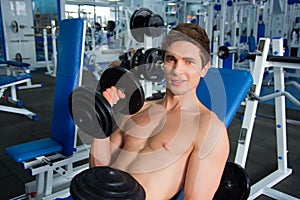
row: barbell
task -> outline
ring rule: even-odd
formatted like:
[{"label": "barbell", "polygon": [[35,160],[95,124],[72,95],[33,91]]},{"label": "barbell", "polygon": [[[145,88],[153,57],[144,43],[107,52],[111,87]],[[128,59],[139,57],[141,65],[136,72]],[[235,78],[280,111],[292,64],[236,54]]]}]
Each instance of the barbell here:
[{"label": "barbell", "polygon": [[231,49],[230,49],[226,46],[221,46],[218,48],[218,52],[211,53],[211,55],[213,55],[217,54],[217,55],[220,59],[224,59],[228,58],[228,57],[231,53],[235,53],[238,51]]},{"label": "barbell", "polygon": [[[23,29],[27,27],[28,26],[21,24],[17,24],[19,23],[15,20],[12,20],[10,24],[10,29],[11,27],[12,32],[17,33],[19,30],[19,28]],[[49,26],[31,26],[32,29],[46,29],[59,28],[56,26],[53,25]]]},{"label": "barbell", "polygon": [[[105,138],[111,135],[116,128],[116,116],[123,115],[131,115],[139,111],[142,107],[145,100],[143,88],[136,76],[128,70],[122,67],[112,67],[105,70],[101,76],[96,89],[85,86],[81,86],[75,89],[69,96],[69,109],[72,119],[79,129],[83,131],[87,134],[95,138]],[[105,90],[112,87],[114,86],[125,94],[125,98],[118,101],[115,105],[111,106],[102,94]]]}]

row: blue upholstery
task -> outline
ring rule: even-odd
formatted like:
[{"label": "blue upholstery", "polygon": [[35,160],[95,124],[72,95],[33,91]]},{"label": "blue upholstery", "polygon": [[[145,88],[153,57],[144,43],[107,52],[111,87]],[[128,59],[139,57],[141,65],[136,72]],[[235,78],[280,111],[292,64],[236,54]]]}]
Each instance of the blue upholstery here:
[{"label": "blue upholstery", "polygon": [[[251,87],[253,83],[252,75],[248,72],[240,70],[236,70],[221,68],[210,68],[207,74],[200,82],[197,89],[197,95],[199,99],[204,105],[215,113],[224,123],[226,127],[228,127],[240,106],[242,102],[245,98]],[[184,192],[182,189],[177,196],[175,200],[184,200]]]},{"label": "blue upholstery", "polygon": [[75,88],[79,86],[79,81],[83,59],[82,47],[83,33],[85,31],[79,31],[84,29],[84,23],[83,19],[71,19],[67,20],[63,20],[60,26],[64,28],[63,31],[60,27],[60,34],[58,40],[59,45],[58,48],[58,60],[56,78],[56,84],[54,96],[54,107],[52,119],[52,126],[51,137],[62,144],[63,148],[62,152],[65,156],[69,156],[73,155],[74,149],[75,129],[75,125],[72,119],[69,111],[68,100],[69,95]]},{"label": "blue upholstery", "polygon": [[[50,138],[45,138],[47,139],[43,139],[17,145],[7,148],[6,153],[11,157],[18,162],[20,162],[32,159],[32,158],[33,153],[35,157],[46,155],[56,152],[61,152],[62,150],[62,145],[54,140]],[[23,152],[21,154],[20,152],[23,148]]]},{"label": "blue upholstery", "polygon": [[75,125],[69,113],[68,100],[69,95],[79,84],[80,73],[83,57],[82,50],[83,52],[83,35],[85,30],[84,19],[66,19],[61,22],[59,31],[58,42],[58,47],[56,85],[54,95],[54,101],[52,119],[52,123],[51,138],[48,138],[22,144],[9,147],[5,150],[8,155],[18,162],[22,162],[42,155],[46,155],[59,152],[66,156],[72,156],[74,151]]},{"label": "blue upholstery", "polygon": [[17,76],[9,75],[11,76],[5,75],[0,75],[0,86],[1,86],[12,83],[22,80],[26,79],[30,79],[31,78],[31,74],[26,74]]},{"label": "blue upholstery", "polygon": [[0,64],[4,64],[13,66],[21,68],[25,68],[27,69],[31,66],[29,65],[31,64],[22,62],[14,61],[6,61],[0,60]]},{"label": "blue upholstery", "polygon": [[[0,75],[0,86],[7,84],[13,83],[21,80],[28,79],[32,77],[30,73],[23,73],[25,74],[11,75]],[[30,64],[16,61],[8,61],[0,60],[0,65],[4,65],[7,66],[9,65],[20,68],[23,68],[24,70],[29,68]]]},{"label": "blue upholstery", "polygon": [[215,113],[224,123],[228,127],[245,97],[253,83],[252,75],[248,72],[240,70],[235,70],[220,68],[210,68],[206,76],[201,80],[199,85],[197,89],[197,95],[199,99],[204,105]]}]

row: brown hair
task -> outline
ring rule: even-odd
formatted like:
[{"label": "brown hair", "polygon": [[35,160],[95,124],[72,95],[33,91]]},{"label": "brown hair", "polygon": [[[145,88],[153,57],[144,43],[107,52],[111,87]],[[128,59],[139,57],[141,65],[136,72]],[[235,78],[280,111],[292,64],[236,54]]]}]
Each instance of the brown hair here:
[{"label": "brown hair", "polygon": [[190,23],[181,23],[174,28],[167,34],[162,42],[162,49],[165,50],[174,42],[179,41],[186,41],[190,42],[200,48],[200,55],[203,60],[203,64],[205,65],[210,59],[210,42],[205,30],[198,25]]}]

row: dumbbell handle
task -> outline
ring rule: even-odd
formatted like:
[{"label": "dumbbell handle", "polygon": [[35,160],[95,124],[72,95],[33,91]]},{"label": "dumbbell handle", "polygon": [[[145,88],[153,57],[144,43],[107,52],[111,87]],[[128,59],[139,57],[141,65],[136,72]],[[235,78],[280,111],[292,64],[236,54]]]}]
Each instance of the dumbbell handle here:
[{"label": "dumbbell handle", "polygon": [[112,86],[112,87],[105,90],[102,94],[109,103],[112,106],[116,104],[120,99],[124,99],[125,98],[125,94],[123,89],[117,88],[114,86]]}]

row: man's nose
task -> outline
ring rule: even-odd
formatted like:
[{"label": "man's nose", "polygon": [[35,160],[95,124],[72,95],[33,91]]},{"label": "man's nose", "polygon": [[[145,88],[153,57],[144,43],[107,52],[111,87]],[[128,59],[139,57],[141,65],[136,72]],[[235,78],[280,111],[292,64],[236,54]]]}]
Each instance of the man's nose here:
[{"label": "man's nose", "polygon": [[173,65],[173,70],[178,71],[182,71],[182,70],[184,67],[184,61],[182,59],[178,59],[177,61],[176,59],[176,63],[175,61]]}]

